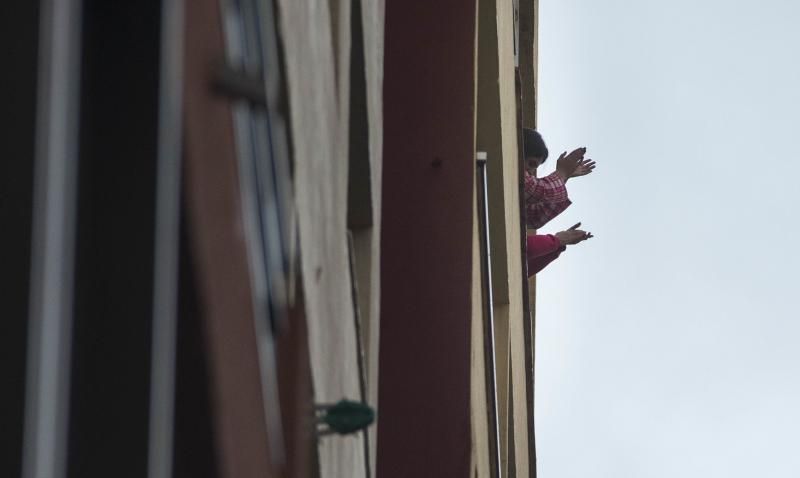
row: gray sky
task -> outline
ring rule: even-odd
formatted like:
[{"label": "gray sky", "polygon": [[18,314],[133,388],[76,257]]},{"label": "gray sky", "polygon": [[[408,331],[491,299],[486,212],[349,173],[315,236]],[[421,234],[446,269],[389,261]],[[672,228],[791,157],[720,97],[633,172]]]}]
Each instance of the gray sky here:
[{"label": "gray sky", "polygon": [[598,166],[594,174],[567,183],[574,205],[541,230],[554,233],[580,220],[597,238],[571,248],[539,275],[537,314],[537,439],[540,478],[681,478],[800,477],[800,293],[795,275],[800,268],[798,206],[800,202],[800,163],[795,145],[800,125],[800,2],[793,0],[729,1],[717,0],[540,0],[539,127],[552,153],[542,172],[550,172],[560,151],[585,145]]}]

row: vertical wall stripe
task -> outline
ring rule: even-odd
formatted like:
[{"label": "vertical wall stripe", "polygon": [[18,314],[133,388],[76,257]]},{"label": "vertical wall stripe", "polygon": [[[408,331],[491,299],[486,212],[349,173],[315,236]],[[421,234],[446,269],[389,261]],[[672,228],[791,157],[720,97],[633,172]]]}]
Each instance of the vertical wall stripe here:
[{"label": "vertical wall stripe", "polygon": [[76,190],[80,64],[80,48],[81,0],[43,0],[41,11],[36,144],[36,163],[30,305],[30,315],[23,464],[23,478],[63,478],[66,470],[66,438],[69,392],[76,202]]},{"label": "vertical wall stripe", "polygon": [[175,382],[176,332],[177,317],[176,310],[177,294],[181,167],[182,115],[183,0],[164,0],[162,4],[161,45],[158,126],[158,150],[153,298],[153,323],[150,402],[148,468],[148,478],[167,478],[171,476],[172,464]]}]

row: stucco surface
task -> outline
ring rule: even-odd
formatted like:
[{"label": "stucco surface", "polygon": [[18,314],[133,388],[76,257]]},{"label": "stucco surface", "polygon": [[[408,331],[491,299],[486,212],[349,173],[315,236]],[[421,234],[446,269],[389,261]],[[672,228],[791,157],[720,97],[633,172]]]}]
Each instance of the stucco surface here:
[{"label": "stucco surface", "polygon": [[[346,114],[340,108],[339,96],[349,81],[349,15],[337,10],[331,16],[331,7],[341,9],[349,5],[349,0],[328,3],[321,0],[279,0],[281,32],[285,54],[295,168],[296,205],[299,228],[302,282],[308,321],[308,334],[314,393],[316,403],[334,402],[346,397],[355,398],[359,396],[356,340],[348,256],[346,214],[347,208],[347,131]],[[361,434],[343,437],[333,436],[321,438],[319,448],[320,470],[323,477],[364,476],[364,454]],[[335,40],[332,17],[338,22]],[[336,66],[336,61],[342,61],[348,67]]]}]

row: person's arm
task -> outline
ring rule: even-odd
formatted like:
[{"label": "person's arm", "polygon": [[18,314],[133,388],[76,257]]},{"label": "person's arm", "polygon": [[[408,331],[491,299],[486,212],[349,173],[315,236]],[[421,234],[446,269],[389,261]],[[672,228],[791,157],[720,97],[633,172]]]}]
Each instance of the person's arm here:
[{"label": "person's arm", "polygon": [[546,176],[539,178],[535,177],[527,171],[524,172],[525,180],[525,189],[526,203],[530,204],[540,202],[562,202],[568,200],[568,195],[564,180],[558,172],[554,172]]},{"label": "person's arm", "polygon": [[539,272],[551,262],[557,258],[566,248],[555,235],[529,235],[527,238],[527,252],[528,278]]},{"label": "person's arm", "polygon": [[563,245],[556,235],[549,234],[545,235],[539,234],[532,234],[527,236],[527,258],[537,258],[557,251],[566,246]]},{"label": "person's arm", "polygon": [[531,227],[538,229],[562,212],[571,204],[567,194],[566,183],[569,178],[587,175],[594,170],[596,163],[590,159],[585,159],[586,147],[573,150],[568,155],[566,151],[560,155],[557,161],[555,172],[542,178],[537,178],[529,172],[525,170],[526,223]]},{"label": "person's arm", "polygon": [[528,278],[539,272],[555,259],[565,250],[568,245],[574,245],[593,237],[591,233],[578,229],[580,222],[567,229],[554,235],[529,235],[527,239],[527,252]]},{"label": "person's arm", "polygon": [[526,221],[529,226],[538,229],[562,212],[571,204],[567,192],[564,181],[558,173],[553,173],[542,178],[537,178],[525,171],[525,189]]},{"label": "person's arm", "polygon": [[558,257],[565,248],[563,247],[557,251],[538,257],[531,259],[530,257],[528,260],[528,277],[531,277],[537,274]]}]

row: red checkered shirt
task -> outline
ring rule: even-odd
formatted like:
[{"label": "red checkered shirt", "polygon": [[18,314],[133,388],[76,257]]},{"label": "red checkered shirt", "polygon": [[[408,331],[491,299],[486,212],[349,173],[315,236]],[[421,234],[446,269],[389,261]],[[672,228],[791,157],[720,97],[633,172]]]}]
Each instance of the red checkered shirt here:
[{"label": "red checkered shirt", "polygon": [[528,226],[538,229],[562,212],[571,204],[563,179],[556,172],[541,178],[537,178],[526,171],[525,176],[526,217]]}]

